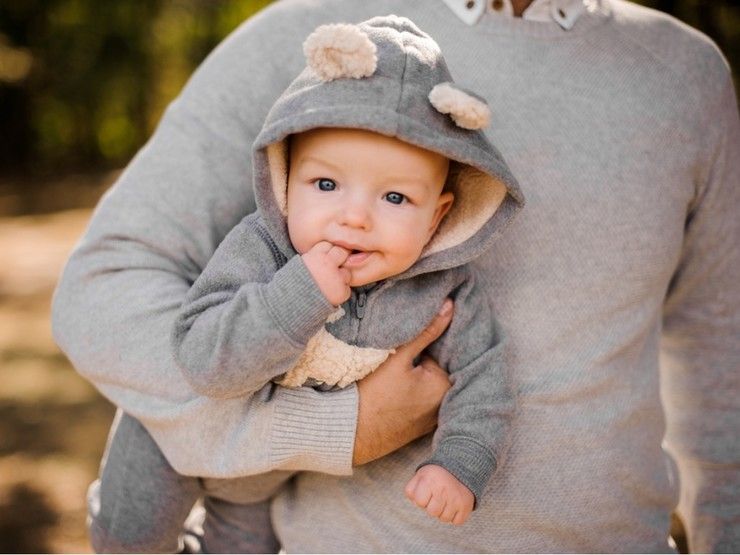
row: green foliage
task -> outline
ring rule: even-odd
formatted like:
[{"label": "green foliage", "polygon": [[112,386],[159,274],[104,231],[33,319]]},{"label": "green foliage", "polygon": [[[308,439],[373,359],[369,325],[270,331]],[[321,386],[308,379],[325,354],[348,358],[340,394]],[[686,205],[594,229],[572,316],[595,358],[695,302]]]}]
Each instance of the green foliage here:
[{"label": "green foliage", "polygon": [[118,0],[112,3],[93,0],[3,0],[0,4],[0,118],[3,122],[0,140],[0,169],[42,173],[87,166],[113,167],[125,163],[152,132],[164,108],[179,91],[193,70],[219,41],[253,13],[268,4],[270,0]]},{"label": "green foliage", "polygon": [[[14,172],[42,174],[94,166],[109,168],[122,166],[151,134],[165,107],[176,95],[194,69],[217,43],[253,13],[269,4],[271,0],[120,0],[105,2],[98,0],[0,0],[0,173]],[[737,46],[740,41],[740,13],[736,0],[646,0],[639,3],[671,13],[712,36],[735,66],[739,62]]]}]

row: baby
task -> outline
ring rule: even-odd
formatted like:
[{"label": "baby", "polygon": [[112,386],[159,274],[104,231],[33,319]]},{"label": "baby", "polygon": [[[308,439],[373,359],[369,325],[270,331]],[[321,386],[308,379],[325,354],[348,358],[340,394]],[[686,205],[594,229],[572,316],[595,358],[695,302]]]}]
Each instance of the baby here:
[{"label": "baby", "polygon": [[[425,327],[448,296],[455,299],[455,316],[449,329],[430,349],[430,354],[449,372],[452,385],[441,406],[432,448],[417,466],[404,492],[411,501],[445,523],[464,524],[502,456],[513,402],[500,351],[500,336],[487,299],[476,284],[471,261],[484,251],[524,201],[502,157],[480,130],[488,124],[489,113],[485,101],[454,86],[437,44],[408,20],[389,15],[356,25],[341,24],[321,26],[303,44],[309,65],[274,104],[254,145],[254,182],[258,211],[244,218],[226,237],[188,293],[175,323],[172,340],[175,359],[193,388],[202,395],[222,398],[269,394],[273,387],[343,388],[373,372],[400,345],[409,341]],[[288,471],[274,471],[238,480],[239,504],[263,505],[291,475]],[[170,479],[154,480],[155,489],[128,496],[141,502],[182,498],[173,489],[183,482]],[[152,477],[175,472],[166,464],[146,470]],[[144,507],[129,512],[150,523],[153,513]],[[158,518],[167,519],[160,504]],[[254,520],[263,527],[268,517]],[[214,495],[206,486],[200,494]],[[264,537],[264,529],[250,531]],[[136,483],[125,484],[129,493]]]}]

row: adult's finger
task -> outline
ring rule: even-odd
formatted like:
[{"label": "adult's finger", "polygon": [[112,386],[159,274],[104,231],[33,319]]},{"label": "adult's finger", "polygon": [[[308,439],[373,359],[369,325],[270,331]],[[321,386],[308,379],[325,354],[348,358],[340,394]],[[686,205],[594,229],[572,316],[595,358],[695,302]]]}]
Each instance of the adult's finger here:
[{"label": "adult's finger", "polygon": [[451,299],[446,298],[439,312],[418,336],[409,342],[397,349],[397,353],[401,354],[411,360],[415,359],[419,354],[442,335],[452,320],[453,314],[453,303]]},{"label": "adult's finger", "polygon": [[426,393],[430,394],[434,393],[443,396],[450,387],[449,375],[446,370],[439,365],[435,360],[427,355],[422,355],[418,365],[413,368],[411,372],[424,373],[425,378],[428,382],[429,391]]}]

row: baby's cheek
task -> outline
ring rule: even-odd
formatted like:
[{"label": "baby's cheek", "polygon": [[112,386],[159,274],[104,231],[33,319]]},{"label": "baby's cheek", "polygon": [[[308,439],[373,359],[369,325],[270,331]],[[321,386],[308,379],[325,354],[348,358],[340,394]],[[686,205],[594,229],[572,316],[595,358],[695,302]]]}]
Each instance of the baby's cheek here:
[{"label": "baby's cheek", "polygon": [[309,251],[319,241],[314,230],[304,222],[298,221],[291,221],[289,218],[288,223],[288,232],[289,238],[293,247],[299,254],[303,254]]},{"label": "baby's cheek", "polygon": [[409,267],[415,263],[420,257],[426,244],[426,241],[421,240],[417,237],[413,237],[412,239],[405,242],[403,252],[399,254],[405,261],[405,262]]},{"label": "baby's cheek", "polygon": [[385,270],[391,275],[397,275],[405,271],[415,263],[418,257],[415,253],[407,252],[397,252],[389,253],[385,256]]}]

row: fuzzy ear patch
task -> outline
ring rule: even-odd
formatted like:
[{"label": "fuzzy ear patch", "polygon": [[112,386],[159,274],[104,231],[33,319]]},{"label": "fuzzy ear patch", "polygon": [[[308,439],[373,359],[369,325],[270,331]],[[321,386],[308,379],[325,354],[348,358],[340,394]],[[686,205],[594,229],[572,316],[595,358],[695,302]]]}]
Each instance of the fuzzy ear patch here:
[{"label": "fuzzy ear patch", "polygon": [[309,67],[324,81],[329,81],[340,78],[353,78],[357,79],[369,76],[375,72],[377,65],[376,46],[365,32],[355,25],[339,23],[319,26],[304,42],[303,49]]},{"label": "fuzzy ear patch", "polygon": [[472,130],[483,129],[489,125],[491,115],[490,110],[485,102],[455,87],[450,83],[440,83],[433,88],[429,95],[430,102],[440,113],[449,114],[459,127]]}]

